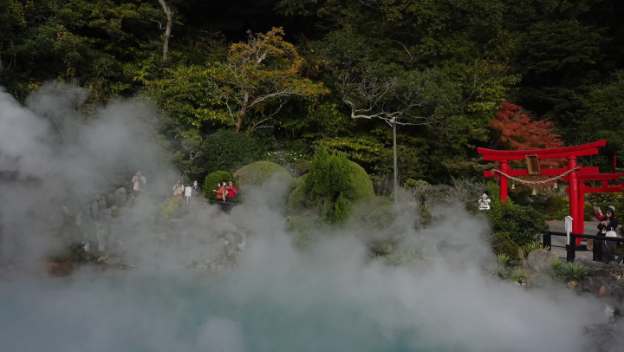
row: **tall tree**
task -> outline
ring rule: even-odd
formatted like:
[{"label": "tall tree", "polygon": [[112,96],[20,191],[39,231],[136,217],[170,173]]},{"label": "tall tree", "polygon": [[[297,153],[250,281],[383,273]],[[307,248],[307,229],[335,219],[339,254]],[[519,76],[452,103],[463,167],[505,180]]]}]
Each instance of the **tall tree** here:
[{"label": "tall tree", "polygon": [[[280,111],[289,98],[296,96],[305,97],[314,97],[328,92],[323,84],[314,82],[302,75],[304,60],[300,55],[294,45],[284,40],[284,31],[280,28],[274,28],[266,33],[253,34],[249,33],[248,41],[231,44],[226,63],[216,65],[215,79],[222,88],[222,98],[235,128],[238,133],[245,127],[252,130],[274,118]],[[254,115],[255,119],[250,121],[250,114]]]}]

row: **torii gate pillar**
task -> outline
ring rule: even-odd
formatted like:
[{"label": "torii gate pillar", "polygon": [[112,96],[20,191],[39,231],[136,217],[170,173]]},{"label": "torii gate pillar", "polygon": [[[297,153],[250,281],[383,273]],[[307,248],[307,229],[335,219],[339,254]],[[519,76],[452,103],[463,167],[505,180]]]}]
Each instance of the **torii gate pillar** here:
[{"label": "torii gate pillar", "polygon": [[[584,219],[584,209],[579,209],[579,194],[580,196],[579,188],[579,184],[577,174],[575,170],[577,167],[577,162],[576,157],[573,156],[568,158],[568,170],[574,170],[568,176],[568,181],[569,185],[568,189],[569,201],[569,213],[573,219],[573,223],[572,232],[576,234],[580,234],[584,233],[584,221],[580,219]],[[577,246],[579,243],[581,239],[577,239]]]},{"label": "torii gate pillar", "polygon": [[[507,202],[509,198],[508,187],[508,181],[507,177],[501,175],[499,179],[499,198],[502,203],[506,203]],[[499,166],[501,171],[505,173],[507,173],[510,171],[510,167],[508,162],[506,161],[501,161]]]}]

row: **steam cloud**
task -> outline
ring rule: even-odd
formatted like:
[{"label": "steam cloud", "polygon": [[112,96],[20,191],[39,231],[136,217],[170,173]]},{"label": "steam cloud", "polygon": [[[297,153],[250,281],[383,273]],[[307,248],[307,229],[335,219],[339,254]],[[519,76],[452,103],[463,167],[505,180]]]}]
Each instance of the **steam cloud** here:
[{"label": "steam cloud", "polygon": [[[51,83],[32,95],[23,107],[8,94],[0,90],[0,273],[6,263],[32,269],[17,275],[0,276],[0,347],[4,351],[459,351],[586,351],[591,343],[582,328],[605,320],[598,301],[557,288],[526,290],[494,278],[488,269],[495,261],[483,238],[487,224],[458,208],[438,209],[435,225],[421,231],[414,230],[415,212],[404,211],[387,228],[402,235],[404,246],[421,249],[423,258],[408,266],[394,267],[370,259],[361,238],[379,236],[357,222],[341,229],[319,230],[322,240],[306,251],[295,250],[277,200],[286,190],[276,183],[247,191],[245,202],[227,215],[199,201],[175,229],[176,238],[164,238],[157,222],[151,220],[157,196],[177,176],[158,144],[153,128],[154,109],[140,100],[116,101],[89,114],[79,112],[87,93],[78,87]],[[60,204],[77,209],[101,192],[128,181],[126,176],[140,169],[148,178],[152,196],[140,198],[113,223],[113,234],[122,240],[126,259],[137,266],[134,270],[99,272],[87,268],[69,278],[53,279],[37,274],[37,261],[60,241],[55,234],[61,217]],[[190,258],[221,255],[218,244],[230,240],[230,235],[244,236],[245,247],[236,267],[220,275],[203,274],[188,269]]]}]

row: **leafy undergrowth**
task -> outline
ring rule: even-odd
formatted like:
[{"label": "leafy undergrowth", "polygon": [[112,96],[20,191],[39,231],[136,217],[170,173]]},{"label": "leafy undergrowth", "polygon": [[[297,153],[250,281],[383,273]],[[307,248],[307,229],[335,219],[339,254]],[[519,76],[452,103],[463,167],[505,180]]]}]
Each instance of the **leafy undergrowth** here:
[{"label": "leafy undergrowth", "polygon": [[558,260],[552,264],[553,276],[556,278],[566,282],[575,281],[579,282],[588,277],[589,271],[583,264],[574,262],[565,262]]}]

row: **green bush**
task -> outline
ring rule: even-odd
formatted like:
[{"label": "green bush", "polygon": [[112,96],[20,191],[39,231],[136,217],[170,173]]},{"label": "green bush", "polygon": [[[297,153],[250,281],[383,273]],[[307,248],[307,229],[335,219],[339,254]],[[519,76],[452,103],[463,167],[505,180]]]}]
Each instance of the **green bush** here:
[{"label": "green bush", "polygon": [[499,254],[497,254],[497,261],[498,265],[505,268],[511,266],[511,257],[503,253]]},{"label": "green bush", "polygon": [[539,234],[547,230],[544,214],[539,212],[528,206],[520,206],[510,201],[503,204],[495,201],[492,208],[488,213],[492,224],[493,233],[499,233],[501,232],[509,234],[509,238],[518,246],[523,246],[535,241]]},{"label": "green bush", "polygon": [[524,206],[528,206],[544,214],[547,219],[553,219],[562,220],[568,213],[569,206],[567,198],[567,195],[559,191],[555,191],[549,188],[540,190],[536,195],[532,195],[532,188],[518,185],[515,190],[511,192],[511,196],[516,204]]},{"label": "green bush", "polygon": [[331,154],[322,148],[315,156],[310,166],[310,171],[303,182],[304,202],[304,207],[318,209],[322,219],[330,223],[339,223],[347,219],[355,202],[364,199],[374,196],[374,192],[372,182],[364,169],[341,154]]},{"label": "green bush", "polygon": [[517,283],[526,283],[528,276],[527,272],[521,267],[514,265],[517,263],[516,259],[506,254],[502,253],[497,255],[497,275],[502,279],[506,280],[510,280]]},{"label": "green bush", "polygon": [[586,278],[589,272],[587,268],[581,264],[577,263],[563,262],[557,259],[552,265],[553,272],[555,277],[567,282],[573,280],[577,281],[581,281]]},{"label": "green bush", "polygon": [[220,171],[215,171],[207,175],[204,180],[203,188],[204,196],[212,202],[216,201],[216,196],[214,191],[216,188],[218,183],[225,182],[233,181],[233,176],[230,172],[226,171],[218,170]]},{"label": "green bush", "polygon": [[542,243],[541,241],[536,240],[520,246],[520,250],[519,253],[523,258],[527,258],[532,251],[538,250],[543,248]]},{"label": "green bush", "polygon": [[230,130],[220,130],[205,138],[202,148],[202,156],[200,161],[204,166],[207,172],[219,170],[233,170],[256,160],[262,159],[266,152],[266,147],[257,139],[245,133],[236,133]]},{"label": "green bush", "polygon": [[506,232],[496,232],[492,237],[491,244],[494,251],[497,256],[504,256],[510,258],[511,260],[515,260],[519,258],[519,254],[520,246],[511,239],[512,235]]},{"label": "green bush", "polygon": [[253,185],[261,185],[273,177],[278,177],[290,184],[292,181],[292,177],[287,169],[275,163],[268,161],[257,161],[244,166],[236,171],[234,175],[238,184],[242,187]]},{"label": "green bush", "polygon": [[304,208],[305,198],[305,183],[306,175],[293,179],[292,187],[288,196],[287,209],[289,213],[295,213]]},{"label": "green bush", "polygon": [[377,196],[369,197],[355,205],[352,211],[352,220],[368,229],[372,229],[380,231],[388,228],[389,224],[392,224],[396,218],[396,214],[393,207],[393,203],[391,199],[387,197]]}]

